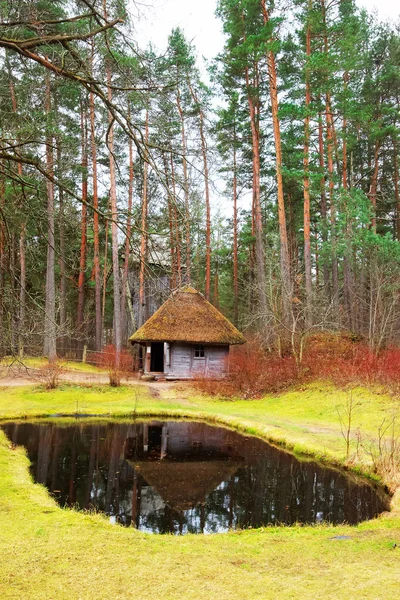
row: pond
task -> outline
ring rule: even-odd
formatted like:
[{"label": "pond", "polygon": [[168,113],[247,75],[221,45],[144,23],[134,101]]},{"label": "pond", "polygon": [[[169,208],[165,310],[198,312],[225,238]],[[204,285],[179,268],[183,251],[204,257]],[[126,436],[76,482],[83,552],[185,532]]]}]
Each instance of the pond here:
[{"label": "pond", "polygon": [[307,460],[302,460],[257,438],[243,435],[228,429],[191,421],[152,421],[91,423],[77,422],[71,426],[55,422],[7,423],[1,426],[12,442],[26,447],[34,480],[45,485],[60,505],[104,512],[115,522],[147,532],[176,534],[225,532],[231,529],[254,528],[270,524],[317,523],[321,522],[354,524],[374,517],[389,508],[390,499],[381,488],[354,475]]}]

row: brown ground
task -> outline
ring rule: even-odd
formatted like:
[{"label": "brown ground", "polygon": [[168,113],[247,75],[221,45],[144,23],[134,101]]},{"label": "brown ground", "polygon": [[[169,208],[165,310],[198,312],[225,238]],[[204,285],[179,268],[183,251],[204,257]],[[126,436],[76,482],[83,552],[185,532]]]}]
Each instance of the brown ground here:
[{"label": "brown ground", "polygon": [[[7,369],[0,373],[0,387],[21,387],[29,385],[36,385],[40,383],[37,378],[35,369],[17,368]],[[63,381],[80,384],[109,384],[109,379],[108,373],[98,373],[82,371],[71,371],[67,370],[59,377]],[[174,382],[160,381],[146,382],[146,384],[154,396],[158,396],[160,391],[167,391],[177,386]],[[126,385],[136,385],[139,381],[137,372],[131,375],[121,378],[121,384]]]}]

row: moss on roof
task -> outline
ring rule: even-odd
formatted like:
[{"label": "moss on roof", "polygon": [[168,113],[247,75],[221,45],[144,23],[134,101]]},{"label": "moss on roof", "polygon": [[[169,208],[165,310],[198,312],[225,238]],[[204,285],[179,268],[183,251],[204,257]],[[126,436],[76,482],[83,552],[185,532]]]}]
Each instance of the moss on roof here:
[{"label": "moss on roof", "polygon": [[194,343],[225,345],[241,344],[247,341],[244,337],[229,320],[205,299],[203,295],[193,288],[185,287],[173,293],[170,297],[143,326],[130,337],[130,342],[161,342],[176,341]]}]

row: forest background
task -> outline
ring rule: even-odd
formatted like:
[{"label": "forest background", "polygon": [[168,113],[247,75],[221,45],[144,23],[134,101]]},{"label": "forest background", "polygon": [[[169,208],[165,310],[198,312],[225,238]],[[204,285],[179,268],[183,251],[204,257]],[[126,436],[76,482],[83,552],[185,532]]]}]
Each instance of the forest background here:
[{"label": "forest background", "polygon": [[[220,0],[215,6],[225,34],[224,50],[208,64],[207,77],[196,61],[196,50],[179,28],[172,30],[165,53],[136,44],[131,9],[124,0],[26,1],[0,2],[1,93],[0,110],[0,350],[3,355],[81,356],[84,345],[99,352],[109,341],[115,345],[117,361],[130,333],[146,320],[152,300],[188,283],[194,286],[268,352],[291,356],[301,364],[305,342],[317,331],[347,331],[353,340],[360,340],[375,356],[400,339],[400,252],[399,141],[400,45],[398,24],[383,23],[348,0],[295,0],[275,3],[264,0]],[[211,198],[225,207],[211,218]]]}]

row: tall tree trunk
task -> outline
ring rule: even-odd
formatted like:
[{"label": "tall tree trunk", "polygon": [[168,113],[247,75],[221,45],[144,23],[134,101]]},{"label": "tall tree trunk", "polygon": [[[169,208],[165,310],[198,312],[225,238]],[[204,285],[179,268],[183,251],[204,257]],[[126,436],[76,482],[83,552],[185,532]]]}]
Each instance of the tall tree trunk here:
[{"label": "tall tree trunk", "polygon": [[21,224],[19,250],[20,258],[20,282],[19,305],[19,326],[18,345],[19,355],[22,359],[24,355],[25,323],[26,311],[26,255],[25,251],[26,241],[26,225],[25,221]]},{"label": "tall tree trunk", "polygon": [[[346,226],[346,249],[344,255],[343,265],[344,275],[344,294],[346,309],[346,313],[348,317],[348,325],[350,330],[355,331],[356,327],[355,308],[355,303],[353,298],[354,290],[354,276],[351,262],[352,258],[352,250],[351,241],[352,237],[351,228],[351,222],[347,219]],[[342,135],[343,139],[342,152],[342,186],[344,191],[347,191],[348,186],[347,169],[347,114],[346,105],[343,106],[343,118]],[[345,102],[349,75],[347,71],[343,75],[344,85],[344,90]]]},{"label": "tall tree trunk", "polygon": [[309,165],[310,126],[310,117],[311,85],[310,79],[311,71],[310,67],[311,51],[311,20],[312,0],[308,0],[308,8],[306,38],[306,85],[305,108],[306,112],[305,123],[304,148],[304,156],[303,160],[304,170],[304,178],[303,182],[304,188],[304,209],[303,213],[304,223],[304,259],[305,271],[306,305],[307,319],[308,325],[311,325],[312,284],[311,246],[310,233],[310,188]]},{"label": "tall tree trunk", "polygon": [[399,183],[399,169],[398,164],[397,145],[397,141],[395,135],[393,138],[393,145],[394,167],[394,175],[393,173],[394,181],[395,200],[396,204],[395,209],[396,219],[396,228],[397,240],[400,241],[400,206]]},{"label": "tall tree trunk", "polygon": [[[283,295],[284,321],[289,317],[291,298],[291,285],[290,268],[288,247],[286,221],[282,172],[282,158],[281,145],[280,124],[278,110],[277,75],[276,71],[275,56],[273,50],[268,50],[267,55],[267,63],[269,79],[269,85],[272,115],[274,135],[276,160],[277,195],[278,197],[278,215],[280,239],[280,248],[281,272],[283,287]],[[268,24],[269,16],[266,6],[265,0],[261,0],[261,5],[263,14],[264,24]]]},{"label": "tall tree trunk", "polygon": [[206,246],[206,261],[205,284],[205,296],[207,300],[210,300],[211,279],[211,214],[210,203],[209,180],[209,174],[207,152],[207,147],[204,128],[204,116],[203,111],[193,87],[189,81],[189,87],[192,98],[198,109],[199,113],[199,130],[201,141],[201,145],[204,171],[205,191],[206,221],[206,234],[205,238]]},{"label": "tall tree trunk", "polygon": [[[125,252],[121,296],[121,308],[123,327],[122,338],[125,345],[128,336],[127,329],[126,298],[129,288],[129,263],[130,253],[132,208],[133,200],[134,165],[133,156],[133,145],[131,137],[129,137],[129,171],[128,194],[127,219],[126,226]],[[128,121],[131,117],[130,104],[128,100]]]},{"label": "tall tree trunk", "polygon": [[[110,195],[111,205],[112,258],[113,284],[113,334],[115,349],[115,368],[118,370],[120,366],[121,344],[121,310],[119,260],[118,233],[118,220],[117,197],[115,167],[114,138],[114,119],[112,113],[108,110],[108,119],[109,125],[107,141],[107,145],[109,153]],[[112,101],[112,82],[110,61],[106,58],[106,67],[107,97],[110,104]],[[104,16],[107,20],[107,5],[106,0],[103,0]]]},{"label": "tall tree trunk", "polygon": [[[253,97],[250,84],[249,69],[246,64],[245,72],[247,91],[252,140],[253,191],[253,208],[254,222],[255,246],[255,253],[257,280],[257,286],[258,308],[260,315],[260,329],[263,330],[265,317],[267,312],[266,279],[265,270],[262,217],[260,195],[260,144],[258,110],[257,104],[258,100]],[[254,84],[252,89],[258,89]],[[255,65],[255,71],[257,71],[257,65]]]},{"label": "tall tree trunk", "polygon": [[[59,319],[61,336],[61,354],[65,356],[66,346],[67,309],[67,292],[66,269],[65,246],[65,220],[64,197],[64,192],[61,186],[58,187],[59,205],[59,213],[60,217],[59,222],[59,257],[60,279],[60,315]],[[62,159],[60,142],[58,139],[57,144],[57,165],[58,177],[60,180],[61,174],[61,167]]]},{"label": "tall tree trunk", "polygon": [[170,157],[172,189],[171,207],[173,222],[173,227],[175,242],[176,271],[177,288],[179,288],[182,282],[181,271],[181,258],[179,222],[178,215],[177,204],[176,200],[177,198],[176,193],[175,170],[174,165],[173,154],[171,150]]},{"label": "tall tree trunk", "polygon": [[81,231],[80,256],[80,260],[78,284],[77,330],[78,334],[78,347],[81,352],[83,345],[83,336],[85,296],[85,277],[87,249],[87,191],[88,187],[87,172],[88,163],[87,152],[87,135],[86,112],[83,100],[81,98],[81,154],[82,186]]},{"label": "tall tree trunk", "polygon": [[333,145],[332,116],[329,91],[326,94],[326,115],[327,137],[327,157],[328,169],[329,191],[330,218],[331,230],[331,241],[332,251],[331,255],[332,261],[332,300],[335,311],[337,311],[337,307],[339,292],[339,279],[338,268],[336,230],[336,210],[334,198],[334,181],[333,158]]},{"label": "tall tree trunk", "polygon": [[[104,332],[105,318],[106,292],[107,284],[108,262],[108,252],[109,240],[108,242],[109,234],[109,220],[106,216],[105,221],[105,235],[104,254],[103,267],[102,290],[102,301],[101,324],[101,331]],[[107,209],[107,215],[110,210],[110,198],[108,198]]]},{"label": "tall tree trunk", "polygon": [[[44,330],[44,355],[52,362],[56,360],[56,303],[55,280],[55,234],[54,211],[54,185],[52,181],[47,179],[46,183],[47,193],[47,217],[48,225],[46,280],[46,288]],[[50,74],[48,71],[46,75],[45,108],[47,117],[46,150],[46,167],[49,175],[53,176],[54,167],[53,150],[53,139],[50,130],[51,95]]]},{"label": "tall tree trunk", "polygon": [[[319,112],[318,123],[318,136],[319,158],[319,164],[321,176],[320,183],[320,204],[322,227],[322,241],[324,245],[327,243],[327,232],[328,226],[326,197],[325,186],[325,156],[324,147],[322,114]],[[330,279],[329,268],[325,258],[323,261],[323,271],[324,289],[327,296],[330,297],[331,293],[330,286]]]},{"label": "tall tree trunk", "polygon": [[[89,97],[90,127],[91,135],[92,178],[93,198],[93,233],[94,255],[93,259],[94,263],[95,295],[95,343],[96,351],[101,351],[102,345],[102,310],[101,287],[100,258],[99,221],[98,206],[99,208],[98,195],[97,158],[97,147],[95,131],[95,99],[93,91],[91,89]],[[91,62],[91,71],[93,71],[94,47],[94,41],[92,41]]]},{"label": "tall tree trunk", "polygon": [[175,290],[177,283],[177,269],[175,249],[174,217],[173,213],[172,198],[172,194],[170,182],[169,167],[167,157],[165,152],[163,152],[164,172],[167,190],[168,215],[169,221],[170,252],[171,271],[170,286],[170,290]]},{"label": "tall tree trunk", "polygon": [[189,187],[189,182],[187,164],[187,145],[185,129],[185,124],[184,113],[181,105],[179,88],[178,87],[177,95],[177,99],[176,99],[181,121],[182,152],[183,178],[185,205],[185,230],[186,252],[186,281],[190,286],[191,280],[191,244],[190,221]]},{"label": "tall tree trunk", "polygon": [[[344,189],[347,190],[347,114],[346,107],[344,107],[343,123],[342,132],[343,137],[342,160],[342,184]],[[348,72],[346,71],[343,77],[344,81],[344,94],[346,95],[349,76]]]},{"label": "tall tree trunk", "polygon": [[6,342],[4,334],[4,318],[5,308],[4,304],[5,298],[5,275],[6,255],[5,251],[6,245],[6,230],[4,220],[5,192],[5,179],[4,166],[2,162],[0,162],[0,356],[2,356],[6,348]]},{"label": "tall tree trunk", "polygon": [[15,232],[11,232],[10,238],[9,259],[10,292],[10,297],[12,301],[9,311],[10,312],[9,321],[11,353],[14,355],[17,351],[17,330],[18,326],[17,321],[17,313],[15,305],[17,299],[16,282],[16,265],[17,259],[16,255],[17,251],[16,237]]},{"label": "tall tree trunk", "polygon": [[377,199],[377,188],[379,168],[379,155],[381,143],[379,140],[376,140],[375,145],[373,163],[373,172],[371,180],[370,185],[368,196],[371,202],[373,210],[373,214],[371,223],[373,231],[376,233],[377,227],[376,211]]},{"label": "tall tree trunk", "polygon": [[[333,161],[334,139],[334,129],[328,76],[326,74],[325,91],[325,108],[327,147],[327,157],[328,171],[329,191],[331,242],[332,252],[331,250],[332,270],[332,291],[331,300],[336,318],[337,317],[339,288],[339,277],[338,270],[336,230],[336,211],[334,199],[334,174]],[[326,11],[325,0],[321,0],[322,15],[323,23],[323,38],[325,59],[328,60],[328,39],[326,19]]]},{"label": "tall tree trunk", "polygon": [[237,162],[236,139],[236,126],[234,129],[233,156],[233,277],[234,299],[234,321],[237,327],[239,319],[238,306],[239,287],[238,280],[238,222],[237,199]]},{"label": "tall tree trunk", "polygon": [[[145,160],[143,168],[143,183],[142,200],[141,223],[141,236],[140,253],[139,276],[139,295],[138,328],[142,326],[145,320],[146,295],[145,282],[145,277],[147,260],[148,242],[147,220],[148,210],[148,193],[147,189],[148,185],[148,164]],[[146,112],[145,137],[146,146],[148,142],[149,130],[149,111],[147,107]]]},{"label": "tall tree trunk", "polygon": [[[19,258],[20,266],[19,295],[18,335],[18,348],[19,356],[23,358],[24,352],[24,333],[25,326],[26,304],[26,254],[25,250],[26,234],[26,223],[23,218],[20,228]],[[9,83],[13,112],[17,114],[17,101],[15,92],[14,81],[13,82],[10,66],[9,69]],[[18,194],[17,203],[22,215],[24,213],[22,203],[22,199],[21,194]],[[23,170],[21,162],[17,162],[17,172],[20,179],[22,178]]]}]

